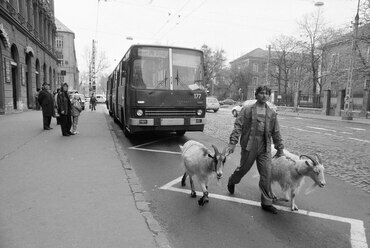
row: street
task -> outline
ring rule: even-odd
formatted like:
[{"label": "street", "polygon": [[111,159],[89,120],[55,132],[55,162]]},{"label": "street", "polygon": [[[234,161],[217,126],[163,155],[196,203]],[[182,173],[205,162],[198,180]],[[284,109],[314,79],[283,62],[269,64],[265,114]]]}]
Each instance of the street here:
[{"label": "street", "polygon": [[[41,112],[33,111],[1,117],[0,204],[0,247],[8,248],[73,247],[168,247],[176,248],[195,247],[299,247],[303,248],[318,247],[368,248],[370,222],[369,171],[368,163],[370,156],[370,125],[295,117],[280,113],[278,117],[286,149],[297,154],[319,153],[324,161],[327,185],[306,195],[306,191],[313,183],[308,177],[295,200],[300,211],[290,212],[289,203],[276,202],[279,213],[274,215],[261,210],[258,183],[259,177],[255,165],[236,187],[234,195],[230,195],[226,188],[228,178],[240,161],[240,146],[227,158],[223,177],[219,182],[214,175],[209,184],[209,203],[200,208],[197,201],[202,194],[196,181],[197,199],[191,198],[189,180],[184,188],[179,184],[184,171],[181,165],[179,146],[192,139],[200,142],[209,147],[214,143],[220,150],[226,145],[235,120],[229,108],[222,108],[216,113],[208,112],[205,132],[187,132],[183,138],[170,133],[158,134],[140,134],[129,140],[124,135],[121,129],[108,114],[105,105],[100,104],[96,112],[86,111],[82,113],[79,128],[80,134],[73,137],[63,137],[58,126],[53,125],[54,129],[46,132],[41,130]],[[273,186],[275,193],[279,193],[279,187]]]},{"label": "street", "polygon": [[[238,164],[240,148],[227,159],[224,176],[218,183],[214,176],[209,186],[210,203],[203,207],[199,207],[196,200],[190,198],[189,181],[184,189],[179,182],[184,171],[180,163],[179,145],[191,139],[204,143],[208,147],[214,144],[221,149],[225,146],[233,124],[234,119],[228,109],[221,109],[217,113],[207,112],[207,126],[204,133],[186,133],[184,137],[178,137],[172,134],[162,135],[138,135],[135,139],[127,140],[117,125],[112,122],[112,126],[124,148],[128,150],[128,157],[145,191],[145,197],[150,203],[150,209],[163,226],[173,247],[267,247],[273,244],[273,247],[368,247],[365,238],[369,239],[369,210],[370,200],[368,196],[369,172],[366,162],[369,158],[369,126],[351,125],[283,116],[279,117],[286,149],[299,154],[321,153],[327,172],[327,186],[322,189],[316,189],[313,193],[305,195],[305,191],[312,183],[309,178],[297,198],[297,204],[302,211],[295,215],[287,208],[288,204],[279,204],[280,213],[276,217],[260,210],[259,203],[258,174],[254,166],[237,187],[234,197],[230,197],[226,187],[228,177]],[[341,177],[350,183],[342,181]],[[195,188],[200,191],[198,184]],[[355,161],[350,160],[355,157]]]}]

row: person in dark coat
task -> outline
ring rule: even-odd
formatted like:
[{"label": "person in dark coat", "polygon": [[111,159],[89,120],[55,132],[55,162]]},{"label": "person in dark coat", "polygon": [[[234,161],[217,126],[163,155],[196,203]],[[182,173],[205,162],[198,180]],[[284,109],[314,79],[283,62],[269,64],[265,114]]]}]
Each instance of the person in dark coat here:
[{"label": "person in dark coat", "polygon": [[44,130],[48,130],[52,129],[50,126],[52,116],[54,115],[54,100],[53,96],[50,92],[50,85],[46,83],[44,83],[42,89],[39,93],[38,97],[38,101],[42,109],[43,121],[43,126]]},{"label": "person in dark coat", "polygon": [[68,84],[64,83],[62,86],[60,91],[57,97],[57,100],[58,112],[60,116],[60,122],[62,134],[63,136],[67,136],[74,135],[70,130],[72,125],[71,114],[71,104],[68,92]]}]

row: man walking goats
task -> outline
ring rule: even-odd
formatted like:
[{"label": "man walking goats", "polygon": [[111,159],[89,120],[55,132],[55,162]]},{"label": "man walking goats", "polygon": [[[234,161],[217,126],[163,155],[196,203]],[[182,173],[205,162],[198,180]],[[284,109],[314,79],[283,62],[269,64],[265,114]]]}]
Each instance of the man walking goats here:
[{"label": "man walking goats", "polygon": [[261,192],[261,206],[263,210],[276,214],[277,210],[272,204],[273,197],[271,189],[271,137],[277,151],[276,156],[280,156],[284,155],[283,150],[283,145],[278,121],[276,112],[271,109],[266,103],[269,98],[272,90],[266,86],[259,86],[254,94],[258,102],[252,105],[244,107],[235,121],[234,128],[231,134],[228,149],[228,153],[233,153],[240,136],[241,154],[240,165],[229,178],[227,188],[230,193],[234,195],[235,185],[239,183],[244,175],[249,171],[255,160],[257,163],[257,168],[260,175],[259,187]]}]

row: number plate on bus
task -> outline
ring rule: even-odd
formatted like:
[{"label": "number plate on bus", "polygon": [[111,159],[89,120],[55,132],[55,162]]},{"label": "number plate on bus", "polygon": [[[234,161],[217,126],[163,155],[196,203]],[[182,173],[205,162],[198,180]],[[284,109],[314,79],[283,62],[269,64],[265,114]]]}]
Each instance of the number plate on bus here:
[{"label": "number plate on bus", "polygon": [[184,119],[182,118],[162,118],[161,120],[161,124],[162,126],[171,125],[184,125]]}]

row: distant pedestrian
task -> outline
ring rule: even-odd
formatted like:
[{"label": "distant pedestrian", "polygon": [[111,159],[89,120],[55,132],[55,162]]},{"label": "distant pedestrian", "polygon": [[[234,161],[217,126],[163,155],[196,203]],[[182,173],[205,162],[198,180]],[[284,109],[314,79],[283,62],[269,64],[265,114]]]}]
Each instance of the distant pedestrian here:
[{"label": "distant pedestrian", "polygon": [[95,96],[93,92],[90,99],[90,103],[91,111],[96,111],[97,98]]},{"label": "distant pedestrian", "polygon": [[44,130],[48,130],[52,129],[50,126],[51,122],[51,119],[54,114],[54,99],[52,95],[49,91],[50,87],[50,85],[46,83],[44,83],[42,89],[39,93],[38,97],[38,101],[42,109],[43,121],[43,126]]},{"label": "distant pedestrian", "polygon": [[57,121],[57,125],[60,125],[60,116],[58,112],[58,109],[57,98],[60,91],[60,87],[59,89],[58,87],[56,92],[54,92],[54,105],[55,103],[54,107],[55,117]]},{"label": "distant pedestrian", "polygon": [[34,95],[35,99],[36,106],[36,110],[40,110],[40,105],[38,101],[38,99],[39,93],[41,89],[39,88],[38,87]]},{"label": "distant pedestrian", "polygon": [[78,134],[77,129],[78,121],[80,113],[82,110],[81,104],[80,103],[80,99],[78,95],[76,93],[73,97],[71,104],[71,108],[72,122],[72,133],[74,134]]},{"label": "distant pedestrian", "polygon": [[72,123],[71,118],[71,104],[68,92],[68,84],[64,83],[62,86],[60,91],[57,97],[58,112],[60,116],[60,122],[62,134],[64,136],[66,136],[75,135],[70,131]]},{"label": "distant pedestrian", "polygon": [[271,189],[271,138],[277,151],[276,156],[284,156],[283,148],[284,150],[279,125],[276,112],[269,107],[266,103],[269,98],[272,90],[266,86],[259,86],[256,90],[255,95],[257,102],[250,106],[244,106],[235,121],[234,128],[230,136],[228,151],[231,153],[234,152],[236,144],[238,143],[240,136],[241,155],[240,164],[229,178],[227,187],[230,194],[234,194],[235,184],[238,184],[242,178],[250,169],[256,160],[258,171],[260,175],[259,187],[261,192],[261,206],[263,210],[276,214],[278,210],[272,205],[273,197]]}]

